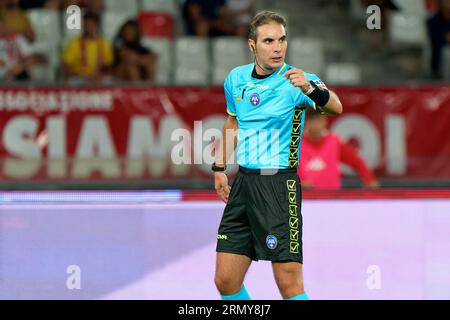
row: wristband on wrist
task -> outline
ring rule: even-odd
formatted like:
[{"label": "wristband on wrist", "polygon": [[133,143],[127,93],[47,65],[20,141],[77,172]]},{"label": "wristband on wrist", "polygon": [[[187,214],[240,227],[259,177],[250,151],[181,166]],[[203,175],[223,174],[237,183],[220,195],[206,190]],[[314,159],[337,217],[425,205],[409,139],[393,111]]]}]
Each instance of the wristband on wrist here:
[{"label": "wristband on wrist", "polygon": [[305,93],[304,94],[308,96],[315,90],[315,87],[311,85],[309,90]]},{"label": "wristband on wrist", "polygon": [[212,165],[212,171],[217,172],[224,172],[226,169],[226,165],[223,166],[225,167],[221,167],[217,166],[216,165],[215,161]]},{"label": "wristband on wrist", "polygon": [[314,89],[308,94],[306,94],[311,100],[315,102],[318,107],[324,107],[328,102],[330,98],[330,94],[328,90],[320,88],[312,81],[310,81],[311,84]]}]

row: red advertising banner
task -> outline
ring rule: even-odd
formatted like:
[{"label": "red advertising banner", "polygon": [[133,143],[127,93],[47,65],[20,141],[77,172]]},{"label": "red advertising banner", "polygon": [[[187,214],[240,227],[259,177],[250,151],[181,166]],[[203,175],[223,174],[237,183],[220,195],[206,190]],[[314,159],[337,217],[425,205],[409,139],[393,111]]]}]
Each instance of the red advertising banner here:
[{"label": "red advertising banner", "polygon": [[[212,143],[220,134],[226,114],[222,88],[181,88],[49,87],[32,88],[22,87],[1,87],[0,92],[0,180],[5,181],[48,181],[165,180],[210,179],[210,164],[213,160]],[[330,118],[331,127],[346,139],[350,139],[357,144],[363,156],[379,177],[403,178],[450,179],[450,86],[431,86],[427,87],[367,88],[341,88],[335,89],[344,105],[344,115]]]}]

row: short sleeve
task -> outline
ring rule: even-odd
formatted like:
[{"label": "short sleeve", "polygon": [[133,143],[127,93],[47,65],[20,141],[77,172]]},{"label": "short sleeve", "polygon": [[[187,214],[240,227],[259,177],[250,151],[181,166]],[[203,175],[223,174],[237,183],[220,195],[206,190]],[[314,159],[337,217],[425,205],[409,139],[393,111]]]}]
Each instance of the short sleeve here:
[{"label": "short sleeve", "polygon": [[227,112],[230,116],[236,117],[236,109],[232,92],[233,92],[233,89],[231,81],[231,75],[228,75],[224,83],[224,90],[226,102]]}]

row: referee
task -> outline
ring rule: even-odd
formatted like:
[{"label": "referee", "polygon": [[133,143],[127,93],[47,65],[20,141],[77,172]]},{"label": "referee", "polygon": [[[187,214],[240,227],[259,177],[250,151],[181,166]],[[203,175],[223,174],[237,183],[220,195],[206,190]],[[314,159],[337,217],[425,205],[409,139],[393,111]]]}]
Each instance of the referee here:
[{"label": "referee", "polygon": [[[246,300],[250,298],[244,285],[244,278],[252,260],[271,260],[276,283],[283,298],[293,300],[308,300],[303,284],[302,275],[303,254],[302,249],[301,186],[296,172],[297,168],[306,107],[310,107],[323,114],[341,114],[343,109],[338,97],[315,75],[304,72],[284,62],[287,48],[286,20],[277,13],[265,11],[256,15],[250,24],[248,44],[254,55],[254,63],[237,67],[231,71],[224,82],[224,86],[228,117],[225,124],[215,163],[213,167],[216,193],[226,204],[218,232],[215,284],[223,300]],[[239,171],[231,187],[225,173],[227,161],[237,148]]]}]

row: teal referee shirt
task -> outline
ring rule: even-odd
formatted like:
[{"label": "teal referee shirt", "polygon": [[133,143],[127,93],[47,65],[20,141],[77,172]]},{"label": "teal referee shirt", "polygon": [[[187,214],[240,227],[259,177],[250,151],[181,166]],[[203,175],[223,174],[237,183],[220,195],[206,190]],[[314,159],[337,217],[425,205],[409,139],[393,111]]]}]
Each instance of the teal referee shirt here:
[{"label": "teal referee shirt", "polygon": [[[237,119],[239,128],[238,132],[237,161],[240,166],[251,169],[279,169],[294,168],[298,166],[302,135],[305,119],[305,112],[307,107],[316,108],[315,103],[298,88],[293,86],[287,78],[282,76],[285,72],[293,67],[285,63],[269,76],[259,76],[254,71],[255,63],[234,68],[225,79],[224,86],[227,109],[227,113]],[[318,86],[325,87],[324,83],[314,74],[305,73],[306,78],[315,82]]]}]

